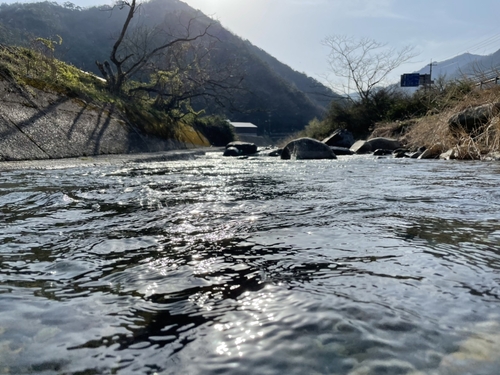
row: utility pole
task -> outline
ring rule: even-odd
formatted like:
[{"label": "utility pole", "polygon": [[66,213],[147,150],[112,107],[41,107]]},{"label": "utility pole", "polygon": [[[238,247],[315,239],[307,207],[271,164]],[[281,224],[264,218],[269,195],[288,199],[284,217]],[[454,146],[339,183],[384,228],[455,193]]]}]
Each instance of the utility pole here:
[{"label": "utility pole", "polygon": [[429,63],[430,68],[429,81],[430,79],[429,85],[433,84],[432,83],[432,67],[438,64],[436,63],[438,62],[433,62],[431,58],[430,65]]}]

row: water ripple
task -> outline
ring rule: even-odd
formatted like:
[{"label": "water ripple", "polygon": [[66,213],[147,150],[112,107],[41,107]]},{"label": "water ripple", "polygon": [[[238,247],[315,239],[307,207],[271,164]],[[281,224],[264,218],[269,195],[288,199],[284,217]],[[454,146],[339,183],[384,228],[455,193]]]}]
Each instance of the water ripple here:
[{"label": "water ripple", "polygon": [[81,165],[1,172],[0,179],[0,332],[0,373],[79,374],[83,373],[160,374],[336,373],[341,374],[465,374],[472,369],[479,374],[495,374],[499,364],[495,343],[500,343],[500,318],[497,313],[500,296],[500,219],[498,187],[500,168],[495,164],[340,157],[337,161],[285,161],[256,158],[242,160],[210,155],[190,161]]}]

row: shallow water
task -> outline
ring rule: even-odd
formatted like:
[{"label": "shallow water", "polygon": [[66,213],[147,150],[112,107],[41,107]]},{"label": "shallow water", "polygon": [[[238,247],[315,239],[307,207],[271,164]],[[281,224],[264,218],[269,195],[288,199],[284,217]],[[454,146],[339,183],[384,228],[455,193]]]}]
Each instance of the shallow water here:
[{"label": "shallow water", "polygon": [[0,374],[351,374],[497,374],[500,361],[500,171],[499,163],[426,161],[348,157],[325,161],[283,161],[270,158],[231,159],[212,153],[187,161],[57,165],[57,161],[42,168],[20,168],[0,173]]}]

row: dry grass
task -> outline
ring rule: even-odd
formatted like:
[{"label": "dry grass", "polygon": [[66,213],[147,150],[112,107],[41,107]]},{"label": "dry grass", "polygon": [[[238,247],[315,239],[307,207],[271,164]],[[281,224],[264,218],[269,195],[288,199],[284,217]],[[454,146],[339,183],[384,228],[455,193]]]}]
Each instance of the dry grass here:
[{"label": "dry grass", "polygon": [[499,115],[494,116],[486,123],[476,129],[472,132],[468,132],[462,129],[451,131],[448,120],[454,115],[466,109],[490,103],[500,102],[500,85],[486,90],[474,90],[452,107],[443,110],[439,113],[430,113],[402,129],[404,123],[379,124],[375,130],[373,136],[381,136],[398,137],[410,149],[416,149],[420,147],[433,148],[438,154],[454,148],[454,158],[461,159],[481,159],[484,155],[496,151],[500,151],[500,119]]},{"label": "dry grass", "polygon": [[411,149],[417,149],[423,146],[427,148],[436,147],[437,144],[441,148],[441,152],[443,152],[454,146],[455,140],[449,129],[448,120],[454,113],[452,110],[449,110],[437,115],[428,115],[417,120],[416,122],[401,138],[402,143]]},{"label": "dry grass", "polygon": [[416,125],[417,121],[417,120],[413,119],[409,120],[392,122],[385,122],[376,124],[373,131],[370,136],[370,138],[380,137],[391,138],[400,138],[404,136],[408,131],[410,129]]}]

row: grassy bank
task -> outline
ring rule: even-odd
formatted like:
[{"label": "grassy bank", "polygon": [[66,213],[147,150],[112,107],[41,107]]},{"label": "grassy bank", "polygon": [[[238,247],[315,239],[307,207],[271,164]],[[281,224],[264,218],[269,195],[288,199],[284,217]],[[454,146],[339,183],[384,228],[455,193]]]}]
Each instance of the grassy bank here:
[{"label": "grassy bank", "polygon": [[452,149],[456,150],[456,159],[481,159],[485,156],[500,152],[500,123],[498,113],[492,110],[487,119],[477,120],[472,128],[453,126],[453,119],[458,115],[477,108],[494,104],[500,102],[500,86],[484,89],[480,89],[469,83],[471,89],[459,93],[455,96],[450,98],[444,104],[431,107],[425,115],[413,118],[407,121],[380,123],[375,126],[372,136],[386,136],[399,138],[410,150],[415,150],[421,147],[434,150],[434,154],[443,153]]},{"label": "grassy bank", "polygon": [[479,89],[472,81],[449,82],[439,81],[432,88],[418,91],[412,95],[393,89],[382,89],[375,93],[369,102],[333,102],[325,119],[311,121],[302,133],[296,135],[311,137],[321,140],[337,129],[346,129],[352,132],[357,140],[375,137],[384,137],[397,138],[410,150],[421,148],[432,149],[436,155],[452,149],[456,150],[455,157],[459,159],[482,159],[486,155],[500,152],[500,121],[498,111],[492,111],[487,118],[476,122],[472,128],[463,126],[452,126],[451,119],[461,113],[478,107],[500,103],[500,86]]},{"label": "grassy bank", "polygon": [[[12,79],[25,90],[29,91],[33,88],[56,93],[100,108],[111,105],[122,114],[124,120],[141,132],[165,139],[170,139],[183,143],[199,146],[222,145],[234,139],[234,134],[231,126],[225,119],[218,117],[203,116],[194,112],[186,113],[160,111],[154,108],[152,99],[145,95],[141,96],[113,95],[107,90],[106,82],[101,78],[53,58],[51,51],[45,44],[41,43],[42,48],[38,50],[6,46],[0,45],[0,77],[7,79]],[[134,81],[129,84],[134,85]]]}]

